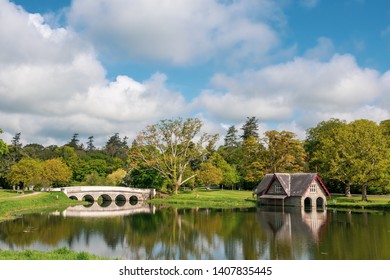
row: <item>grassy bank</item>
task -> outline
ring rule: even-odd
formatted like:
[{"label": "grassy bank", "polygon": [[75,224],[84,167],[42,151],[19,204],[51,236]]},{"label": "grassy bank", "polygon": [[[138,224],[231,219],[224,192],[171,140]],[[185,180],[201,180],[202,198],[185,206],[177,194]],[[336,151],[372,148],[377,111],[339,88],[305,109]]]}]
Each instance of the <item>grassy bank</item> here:
[{"label": "grassy bank", "polygon": [[328,201],[328,208],[339,208],[362,209],[376,209],[380,210],[382,209],[386,210],[390,210],[390,196],[370,195],[368,197],[368,201],[361,201],[361,195],[354,195],[350,197],[346,197],[342,195],[333,195]]},{"label": "grassy bank", "polygon": [[62,247],[49,252],[45,252],[33,250],[15,251],[6,251],[0,250],[0,260],[103,260],[104,258],[99,257],[86,252],[78,252],[72,251],[65,247]]},{"label": "grassy bank", "polygon": [[192,191],[186,192],[181,192],[175,195],[163,198],[156,198],[152,200],[152,204],[165,204],[177,207],[201,207],[214,208],[243,208],[254,207],[256,206],[256,202],[252,195],[252,191],[243,191],[221,190],[196,190]]},{"label": "grassy bank", "polygon": [[19,215],[26,213],[31,213],[44,210],[42,209],[62,209],[67,207],[71,205],[80,204],[80,202],[74,201],[69,199],[66,195],[61,192],[52,193],[44,192],[40,193],[22,194],[10,191],[4,190],[0,190],[0,221],[17,217]]}]

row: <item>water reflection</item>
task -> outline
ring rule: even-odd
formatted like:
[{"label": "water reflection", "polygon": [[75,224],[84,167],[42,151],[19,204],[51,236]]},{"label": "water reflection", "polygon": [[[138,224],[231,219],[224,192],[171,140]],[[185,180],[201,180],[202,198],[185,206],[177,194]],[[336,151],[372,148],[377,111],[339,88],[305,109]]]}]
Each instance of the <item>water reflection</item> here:
[{"label": "water reflection", "polygon": [[268,248],[265,250],[264,259],[312,259],[313,257],[310,248],[319,244],[322,237],[329,223],[327,211],[323,210],[316,211],[315,209],[306,210],[302,208],[293,207],[289,208],[271,207],[263,207],[257,211],[257,220],[263,230],[266,231]]},{"label": "water reflection", "polygon": [[272,207],[263,207],[257,211],[257,219],[262,228],[274,239],[280,241],[290,241],[297,237],[292,235],[295,235],[299,238],[304,238],[317,241],[318,242],[325,231],[328,223],[327,212],[323,210],[321,211],[311,210],[295,207],[288,208]]},{"label": "water reflection", "polygon": [[72,217],[90,217],[88,218],[97,217],[113,217],[124,216],[142,213],[155,213],[155,208],[154,206],[144,202],[139,202],[135,204],[126,203],[126,201],[114,201],[116,202],[108,201],[104,201],[100,204],[96,203],[85,205],[79,205],[68,208],[63,211],[57,211],[50,214],[55,216]]},{"label": "water reflection", "polygon": [[[0,223],[0,249],[25,249],[50,250],[54,248],[65,246],[73,250],[90,252],[104,257],[130,259],[311,259],[389,259],[390,231],[390,214],[360,214],[337,211],[306,211],[300,208],[272,208],[232,209],[182,209],[160,206],[156,209],[150,205],[139,202],[133,206],[127,201],[123,207],[113,202],[105,208],[93,203],[90,207],[79,206],[49,214],[27,215],[20,219]],[[376,242],[367,242],[367,236],[372,236]]]}]

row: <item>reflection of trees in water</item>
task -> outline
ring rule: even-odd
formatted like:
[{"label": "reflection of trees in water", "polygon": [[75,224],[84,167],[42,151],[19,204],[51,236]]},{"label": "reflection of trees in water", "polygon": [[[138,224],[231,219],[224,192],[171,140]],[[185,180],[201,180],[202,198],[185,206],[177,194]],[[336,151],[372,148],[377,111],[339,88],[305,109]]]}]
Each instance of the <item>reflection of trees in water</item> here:
[{"label": "reflection of trees in water", "polygon": [[[266,232],[261,228],[256,220],[256,212],[247,210],[219,210],[197,209],[183,209],[167,208],[153,214],[139,214],[122,217],[93,219],[83,218],[74,218],[55,216],[28,215],[24,218],[1,224],[0,237],[4,242],[22,247],[25,247],[37,242],[55,247],[62,241],[66,241],[70,248],[75,243],[85,242],[88,246],[93,235],[100,235],[111,249],[124,247],[124,255],[129,255],[135,259],[226,259],[259,259],[267,255],[263,252],[268,249]],[[22,232],[27,228],[31,228],[31,232]]]},{"label": "reflection of trees in water", "polygon": [[329,212],[330,225],[328,230],[324,233],[322,241],[315,252],[315,259],[330,259],[343,260],[347,259],[356,260],[373,260],[377,259],[390,260],[390,212],[386,211],[380,212],[354,212],[342,211],[333,211]]},{"label": "reflection of trees in water", "polygon": [[[358,215],[336,212],[305,212],[299,208],[286,208],[282,211],[267,208],[234,210],[182,209],[168,208],[159,210],[152,214],[145,213],[113,218],[79,218],[44,215],[27,215],[22,219],[0,223],[0,239],[10,246],[27,247],[35,242],[54,247],[65,241],[71,247],[84,242],[93,247],[97,237],[114,251],[123,251],[122,256],[135,259],[325,259],[332,255],[337,259],[359,258],[359,250],[352,250],[358,246],[362,247],[369,253],[375,249],[382,251],[390,246],[390,237],[386,226],[379,227],[375,215],[365,214]],[[385,240],[384,246],[372,247],[367,240]],[[368,231],[361,231],[362,227],[375,229],[374,235],[368,236]],[[381,253],[390,259],[390,252]],[[345,246],[353,249],[345,251]],[[388,213],[387,220],[390,224]]]}]

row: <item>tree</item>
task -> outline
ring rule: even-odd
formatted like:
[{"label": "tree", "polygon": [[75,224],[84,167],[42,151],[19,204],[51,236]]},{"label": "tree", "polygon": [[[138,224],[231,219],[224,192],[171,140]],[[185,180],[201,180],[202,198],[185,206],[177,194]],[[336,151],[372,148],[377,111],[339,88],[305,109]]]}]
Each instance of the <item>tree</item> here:
[{"label": "tree", "polygon": [[24,158],[14,165],[12,166],[10,171],[7,176],[7,180],[12,184],[17,185],[21,184],[25,187],[29,186],[33,186],[42,182],[42,173],[43,171],[41,162],[37,160]]},{"label": "tree", "polygon": [[265,140],[267,148],[264,159],[265,159],[267,165],[266,169],[273,173],[280,172],[298,172],[304,170],[305,160],[305,152],[302,143],[297,139],[295,134],[291,132],[285,131],[280,132],[273,130],[265,132]]},{"label": "tree", "polygon": [[[8,147],[6,143],[1,139],[0,140],[0,156],[2,156],[8,153]],[[0,134],[3,133],[2,129],[0,129]]]},{"label": "tree", "polygon": [[202,162],[200,168],[198,171],[197,181],[203,186],[205,186],[207,190],[208,189],[213,185],[219,185],[221,182],[223,178],[223,174],[221,169],[215,166],[210,162]]},{"label": "tree", "polygon": [[350,187],[352,184],[361,188],[363,202],[367,200],[367,189],[370,184],[374,184],[379,181],[389,186],[389,174],[387,171],[390,165],[390,151],[388,148],[388,140],[379,126],[375,122],[367,120],[358,120],[350,123],[345,126],[334,129],[332,135],[324,136],[320,139],[322,146],[317,152],[313,152],[315,160],[326,160],[329,167],[328,175],[344,183]]},{"label": "tree", "polygon": [[234,148],[238,146],[239,144],[239,137],[237,136],[238,130],[236,129],[234,125],[229,127],[226,135],[224,139],[224,147],[227,148]]},{"label": "tree", "polygon": [[45,185],[48,186],[52,186],[56,187],[63,186],[70,182],[72,178],[72,172],[70,168],[59,158],[53,158],[55,159],[50,159],[43,162],[43,168],[42,179]]},{"label": "tree", "polygon": [[67,144],[66,145],[75,149],[75,150],[80,149],[79,142],[80,142],[79,138],[79,134],[78,133],[74,133],[69,143]]},{"label": "tree", "polygon": [[126,160],[127,156],[128,156],[128,152],[127,137],[124,137],[122,140],[119,136],[119,133],[115,133],[114,135],[109,138],[103,150],[109,157],[117,157]]},{"label": "tree", "polygon": [[251,136],[249,138],[243,141],[242,148],[242,159],[239,168],[240,173],[244,180],[245,188],[253,188],[255,184],[261,181],[261,180],[264,175],[264,162],[263,157],[264,151],[264,147],[255,137]]},{"label": "tree", "polygon": [[160,173],[162,177],[169,181],[174,191],[177,193],[179,187],[197,175],[193,172],[189,172],[191,162],[198,160],[203,161],[206,151],[202,144],[216,137],[205,133],[199,136],[198,141],[195,143],[195,139],[200,133],[202,122],[196,118],[189,118],[185,120],[179,118],[177,119],[168,119],[162,120],[156,124],[149,126],[138,134],[130,150],[129,161],[133,168],[141,166],[154,169]]},{"label": "tree", "polygon": [[124,177],[125,179],[126,174],[127,174],[125,170],[121,168],[120,168],[111,173],[112,174],[107,175],[107,183],[108,183],[113,186],[120,186],[123,182]]},{"label": "tree", "polygon": [[[344,185],[344,192],[346,196],[351,196],[351,186],[345,177],[340,178],[336,178],[333,173],[330,161],[333,155],[332,154],[335,150],[326,151],[325,149],[324,142],[328,142],[332,142],[338,130],[343,130],[347,125],[345,121],[333,118],[327,121],[323,121],[317,124],[316,127],[308,129],[306,132],[306,138],[304,142],[304,146],[307,156],[308,170],[320,173],[324,181],[327,186],[332,186],[338,190],[340,182]],[[332,145],[329,143],[326,146]]]},{"label": "tree", "polygon": [[250,137],[255,137],[253,138],[257,139],[259,138],[258,129],[258,120],[254,116],[252,117],[247,117],[247,121],[246,122],[242,127],[243,133],[241,137],[244,141]]},{"label": "tree", "polygon": [[229,187],[233,188],[240,180],[240,177],[238,173],[235,168],[228,164],[221,155],[217,152],[216,152],[209,159],[211,163],[222,171],[222,181],[219,183],[223,186]]},{"label": "tree", "polygon": [[96,150],[96,147],[94,145],[94,136],[89,136],[88,139],[87,144],[87,148],[86,148],[88,152],[90,152]]},{"label": "tree", "polygon": [[128,173],[124,179],[124,184],[129,187],[140,188],[153,188],[160,191],[164,183],[164,179],[158,171],[154,169],[145,167],[140,165],[137,169],[133,169]]}]

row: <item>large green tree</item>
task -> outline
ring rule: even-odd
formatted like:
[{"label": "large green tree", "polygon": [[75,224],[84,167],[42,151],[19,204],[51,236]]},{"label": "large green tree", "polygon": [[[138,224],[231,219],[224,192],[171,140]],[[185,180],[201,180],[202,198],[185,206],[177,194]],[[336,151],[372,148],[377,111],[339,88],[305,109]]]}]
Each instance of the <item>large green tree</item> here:
[{"label": "large green tree", "polygon": [[22,184],[23,187],[33,186],[42,182],[43,169],[40,161],[39,160],[24,158],[19,161],[19,162],[12,166],[10,171],[7,176],[7,180],[14,185],[18,185]]},{"label": "large green tree", "polygon": [[59,158],[55,158],[44,161],[42,164],[42,169],[43,167],[42,174],[42,180],[45,185],[50,187],[52,186],[56,187],[65,185],[71,181],[72,177],[72,172],[70,168]]},{"label": "large green tree", "polygon": [[266,163],[266,170],[273,173],[280,172],[300,172],[304,170],[305,164],[305,152],[301,141],[297,139],[295,134],[291,132],[285,131],[279,132],[275,130],[265,132],[265,140],[267,149],[264,154],[264,160]]},{"label": "large green tree", "polygon": [[313,160],[326,162],[327,170],[326,175],[343,183],[347,186],[347,190],[351,186],[357,186],[361,188],[362,196],[362,200],[367,200],[367,190],[368,186],[380,182],[385,185],[389,185],[389,180],[387,171],[390,166],[390,151],[388,148],[388,140],[383,131],[375,122],[367,120],[356,120],[344,126],[338,126],[334,128],[326,135],[322,135],[319,139],[321,145],[318,148],[313,154]]},{"label": "large green tree", "polygon": [[244,140],[242,144],[242,158],[239,166],[239,170],[243,179],[244,188],[248,189],[252,189],[254,186],[260,182],[264,175],[265,163],[263,159],[264,151],[264,147],[256,137],[250,136],[249,138]]},{"label": "large green tree", "polygon": [[[333,118],[329,120],[320,122],[315,127],[307,129],[306,134],[306,138],[304,142],[304,146],[307,157],[307,169],[312,172],[318,172],[321,176],[327,186],[334,189],[334,191],[344,191],[346,196],[351,196],[351,188],[350,184],[345,177],[337,178],[334,175],[330,164],[331,154],[335,150],[325,151],[323,142],[332,141],[338,130],[343,130],[347,125],[345,121]],[[339,186],[341,182],[343,186]]]},{"label": "large green tree", "polygon": [[197,172],[198,174],[197,180],[201,185],[206,187],[206,189],[210,188],[213,185],[218,185],[222,182],[223,178],[223,174],[222,170],[214,165],[210,162],[205,162],[201,163],[200,168]]},{"label": "large green tree", "polygon": [[135,168],[142,167],[151,168],[159,172],[170,184],[175,192],[186,182],[192,179],[197,173],[190,171],[191,163],[198,160],[202,161],[207,152],[203,145],[210,141],[214,141],[217,136],[213,136],[205,133],[201,134],[202,122],[196,118],[189,118],[184,121],[181,117],[176,119],[166,119],[149,126],[138,134],[130,150],[129,157],[130,164]]}]

